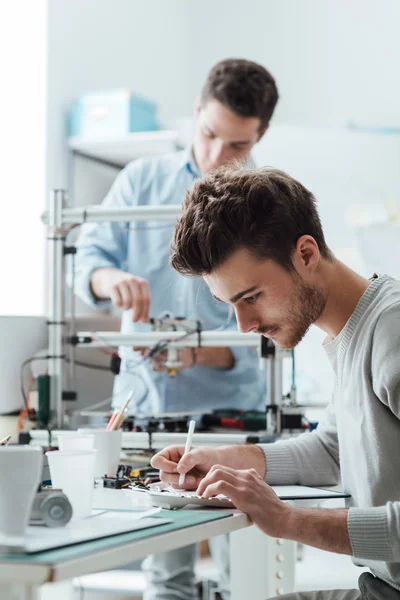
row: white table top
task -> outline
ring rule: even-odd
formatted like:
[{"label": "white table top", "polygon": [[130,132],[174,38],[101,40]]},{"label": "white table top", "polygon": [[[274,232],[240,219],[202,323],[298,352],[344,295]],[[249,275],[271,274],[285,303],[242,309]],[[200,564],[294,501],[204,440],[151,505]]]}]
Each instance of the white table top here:
[{"label": "white table top", "polygon": [[[50,581],[55,582],[95,572],[114,568],[128,563],[152,553],[169,551],[189,544],[196,543],[214,536],[227,533],[252,525],[246,514],[236,511],[219,509],[229,514],[226,518],[205,522],[165,533],[159,533],[149,537],[128,542],[115,543],[116,537],[112,537],[113,543],[108,548],[89,550],[82,557],[82,545],[79,545],[80,552],[74,558],[71,546],[68,559],[52,560],[50,557],[48,562],[35,563],[31,556],[14,561],[10,558],[0,563],[0,583],[16,582],[34,585],[40,585]],[[94,499],[94,508],[121,510],[135,510],[148,508],[148,500],[145,494],[128,490],[113,490],[101,488],[96,488]]]}]

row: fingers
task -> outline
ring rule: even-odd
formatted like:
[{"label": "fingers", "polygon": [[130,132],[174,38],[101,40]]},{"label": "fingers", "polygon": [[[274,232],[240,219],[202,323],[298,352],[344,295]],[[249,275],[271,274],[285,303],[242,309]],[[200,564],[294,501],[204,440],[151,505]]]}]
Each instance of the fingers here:
[{"label": "fingers", "polygon": [[160,352],[157,356],[152,359],[152,367],[155,372],[157,372],[166,371],[167,369],[165,365],[166,357],[166,352],[164,351]]},{"label": "fingers", "polygon": [[[204,494],[208,487],[214,485],[223,480],[232,484],[237,483],[238,477],[237,475],[239,472],[229,468],[218,465],[213,466],[209,472],[200,484],[198,489],[198,493],[201,497]],[[212,497],[208,495],[204,497]]]},{"label": "fingers", "polygon": [[120,293],[118,285],[116,285],[111,288],[110,294],[110,298],[112,302],[112,303],[115,307],[120,308],[122,307],[122,297]]},{"label": "fingers", "polygon": [[180,458],[184,451],[184,447],[175,446],[171,446],[164,449],[153,456],[151,460],[151,466],[157,469],[165,471],[171,473],[177,473],[177,463],[179,462]]},{"label": "fingers", "polygon": [[[242,486],[246,489],[252,486],[255,479],[262,479],[256,471],[255,469],[245,470],[236,470],[226,466],[214,465],[206,476],[199,485],[198,492],[199,495],[205,495],[208,499],[215,491],[221,488],[217,485],[221,482],[229,483],[231,485],[236,488]],[[222,491],[218,491],[215,493],[226,493]]]},{"label": "fingers", "polygon": [[189,474],[185,475],[185,477],[183,485],[179,485],[179,475],[176,475],[162,471],[160,471],[160,478],[162,482],[167,483],[171,485],[176,488],[183,489],[192,490],[196,490],[202,478]]},{"label": "fingers", "polygon": [[139,321],[146,322],[149,320],[150,300],[150,293],[149,286],[146,280],[137,278],[129,280],[133,302],[132,306],[133,308],[133,315],[132,317],[134,322]]},{"label": "fingers", "polygon": [[208,499],[219,495],[220,494],[226,496],[232,500],[234,500],[238,492],[240,492],[240,489],[238,489],[237,482],[231,483],[225,480],[221,480],[207,486],[205,490],[201,495],[199,491],[196,491],[198,495]]},{"label": "fingers", "polygon": [[118,291],[121,298],[121,304],[122,308],[126,310],[130,309],[133,305],[135,301],[135,297],[132,293],[131,287],[128,280],[123,280],[125,281],[120,282],[118,286]]},{"label": "fingers", "polygon": [[204,448],[195,448],[182,456],[177,465],[176,471],[180,474],[185,474],[197,467],[201,469],[208,460],[208,456],[205,456]]},{"label": "fingers", "polygon": [[175,487],[182,487],[185,489],[197,489],[202,477],[191,473],[185,474],[184,486],[179,486],[179,479],[180,475],[177,469],[177,464],[184,452],[184,446],[173,446],[168,448],[167,448],[153,456],[151,460],[151,466],[160,470],[160,479],[165,483],[171,484]]},{"label": "fingers", "polygon": [[[160,470],[160,477],[163,482],[171,484],[175,487],[182,487],[185,489],[197,489],[201,481],[208,471],[213,460],[213,451],[208,448],[196,448],[185,454],[184,451],[184,446],[171,446],[153,456],[150,464],[155,468]],[[179,486],[179,475],[185,474],[184,484]]]},{"label": "fingers", "polygon": [[111,299],[114,305],[118,307],[121,307],[126,310],[131,309],[133,310],[132,317],[134,322],[140,321],[144,322],[148,322],[151,302],[150,291],[149,286],[147,281],[138,277],[132,276],[119,282],[112,287],[110,294]]},{"label": "fingers", "polygon": [[151,300],[150,289],[147,281],[143,279],[142,288],[142,320],[147,323],[149,321]]}]

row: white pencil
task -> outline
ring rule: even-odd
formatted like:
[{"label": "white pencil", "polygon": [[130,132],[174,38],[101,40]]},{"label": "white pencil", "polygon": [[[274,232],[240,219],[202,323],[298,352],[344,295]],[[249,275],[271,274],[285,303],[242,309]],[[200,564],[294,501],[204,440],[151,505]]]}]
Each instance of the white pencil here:
[{"label": "white pencil", "polygon": [[[193,435],[195,427],[195,421],[191,420],[189,424],[188,435],[186,441],[185,449],[184,451],[184,455],[190,451],[192,442]],[[185,479],[185,474],[181,474],[179,477],[179,486],[183,486]]]}]

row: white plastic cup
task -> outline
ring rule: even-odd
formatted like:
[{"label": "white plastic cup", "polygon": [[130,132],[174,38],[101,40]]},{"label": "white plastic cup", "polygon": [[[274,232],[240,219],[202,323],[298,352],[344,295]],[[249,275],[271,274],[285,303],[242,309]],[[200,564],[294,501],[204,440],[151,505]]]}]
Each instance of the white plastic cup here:
[{"label": "white plastic cup", "polygon": [[97,451],[97,454],[95,470],[95,478],[100,478],[106,476],[115,477],[117,472],[118,466],[120,461],[120,457],[122,441],[122,430],[112,431],[107,431],[104,429],[85,429],[78,429],[78,433],[94,435],[94,447]]},{"label": "white plastic cup", "polygon": [[34,498],[41,480],[42,466],[42,452],[40,448],[29,446],[0,446],[0,544],[8,546],[23,546],[23,538],[29,519]]},{"label": "white plastic cup", "polygon": [[73,431],[75,432],[62,432],[58,434],[58,446],[60,451],[79,450],[89,450],[93,449],[94,445],[94,436],[80,433]]},{"label": "white plastic cup", "polygon": [[92,511],[94,484],[94,473],[97,450],[91,449],[89,450],[52,451],[46,452],[49,464],[52,487],[61,489],[67,496],[72,506],[73,512],[72,519],[88,517]]}]

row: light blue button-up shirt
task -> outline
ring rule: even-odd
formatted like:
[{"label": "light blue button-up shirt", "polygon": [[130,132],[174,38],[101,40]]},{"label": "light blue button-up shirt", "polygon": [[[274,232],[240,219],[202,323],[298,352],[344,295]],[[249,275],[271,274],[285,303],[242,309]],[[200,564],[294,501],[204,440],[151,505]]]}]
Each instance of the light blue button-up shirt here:
[{"label": "light blue button-up shirt", "polygon": [[[226,305],[216,302],[202,278],[187,278],[177,273],[169,264],[169,255],[175,222],[146,222],[84,224],[77,245],[78,250],[75,263],[76,292],[86,303],[104,305],[104,301],[96,302],[91,290],[90,281],[93,271],[102,267],[116,267],[148,280],[151,296],[150,316],[156,317],[167,311],[175,316],[201,321],[204,330],[223,328],[237,330],[236,322]],[[172,378],[166,373],[155,373],[148,362],[138,365],[141,356],[125,347],[119,349],[122,360],[120,374],[115,378],[113,406],[119,407],[123,402],[129,389],[135,392],[130,408],[134,412],[208,411],[220,408],[265,409],[264,376],[258,368],[258,358],[254,349],[231,347],[235,360],[234,368],[222,369],[198,365],[184,370]],[[128,164],[118,176],[104,201],[103,206],[123,207],[141,205],[168,205],[181,203],[187,190],[200,175],[192,158],[190,149],[158,157],[140,159]],[[123,312],[121,332],[131,335],[136,331],[150,331],[150,325],[132,322],[132,310]]]}]

